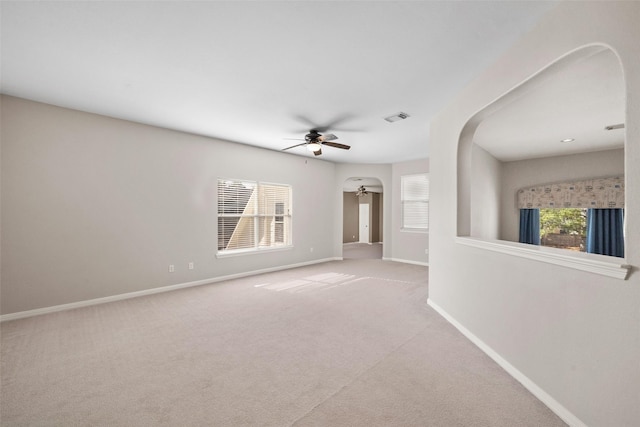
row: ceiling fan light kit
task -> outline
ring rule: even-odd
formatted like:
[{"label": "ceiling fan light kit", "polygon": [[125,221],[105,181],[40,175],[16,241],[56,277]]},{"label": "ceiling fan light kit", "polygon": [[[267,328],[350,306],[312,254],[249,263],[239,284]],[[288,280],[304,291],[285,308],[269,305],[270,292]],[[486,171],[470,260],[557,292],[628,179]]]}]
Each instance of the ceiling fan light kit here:
[{"label": "ceiling fan light kit", "polygon": [[315,142],[312,142],[307,144],[307,149],[312,152],[316,152],[321,150],[321,146],[319,143]]}]

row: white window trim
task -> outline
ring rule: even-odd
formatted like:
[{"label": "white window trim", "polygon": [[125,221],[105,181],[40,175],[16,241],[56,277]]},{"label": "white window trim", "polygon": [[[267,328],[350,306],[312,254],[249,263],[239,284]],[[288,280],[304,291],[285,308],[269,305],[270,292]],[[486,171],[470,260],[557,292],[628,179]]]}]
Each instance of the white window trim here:
[{"label": "white window trim", "polygon": [[505,241],[491,240],[487,240],[469,237],[456,237],[456,243],[468,246],[547,263],[557,265],[623,280],[626,280],[631,269],[631,266],[623,263],[621,258],[578,252],[573,252],[562,249]]},{"label": "white window trim", "polygon": [[426,172],[422,173],[415,173],[411,174],[401,175],[400,180],[400,207],[401,211],[400,216],[400,232],[411,233],[429,234],[429,208],[430,200],[429,193],[427,193],[426,204],[427,202],[427,227],[425,228],[405,227],[404,224],[405,219],[404,216],[404,205],[405,201],[403,198],[403,184],[405,177],[420,176],[427,176],[427,188],[429,188],[429,173]]},{"label": "white window trim", "polygon": [[[276,183],[264,181],[258,181],[242,179],[218,177],[216,183],[221,180],[252,183],[255,183],[257,188],[261,185],[269,185],[287,187],[289,188],[289,213],[277,216],[288,216],[290,223],[290,243],[283,243],[275,246],[263,247],[258,246],[256,247],[239,249],[225,250],[216,250],[215,258],[223,258],[248,255],[269,252],[275,252],[293,249],[293,234],[293,187],[289,184]],[[259,214],[246,216],[254,218],[265,216],[272,216],[272,215]],[[225,216],[225,214],[216,213],[216,219]],[[216,203],[219,203],[219,194],[216,197]],[[235,217],[239,215],[229,215],[227,216]]]},{"label": "white window trim", "polygon": [[401,228],[400,231],[402,233],[414,233],[425,234],[429,234],[429,229],[425,229],[407,228]]},{"label": "white window trim", "polygon": [[256,249],[255,248],[218,251],[215,256],[218,258],[223,258],[240,256],[249,255],[267,252],[278,252],[282,251],[291,250],[294,248],[293,244],[289,245],[285,245],[274,247],[264,247]]}]

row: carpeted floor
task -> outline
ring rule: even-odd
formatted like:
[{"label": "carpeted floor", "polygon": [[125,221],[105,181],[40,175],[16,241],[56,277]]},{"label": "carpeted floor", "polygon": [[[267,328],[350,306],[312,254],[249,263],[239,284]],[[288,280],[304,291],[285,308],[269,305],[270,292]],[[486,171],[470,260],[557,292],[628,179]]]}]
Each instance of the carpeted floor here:
[{"label": "carpeted floor", "polygon": [[370,244],[366,243],[359,243],[349,243],[343,244],[343,259],[381,259],[383,252],[383,243],[374,243]]},{"label": "carpeted floor", "polygon": [[156,426],[564,426],[562,421],[427,305],[427,268],[379,260],[355,259],[317,265],[2,323],[1,328],[1,425],[6,426]]}]

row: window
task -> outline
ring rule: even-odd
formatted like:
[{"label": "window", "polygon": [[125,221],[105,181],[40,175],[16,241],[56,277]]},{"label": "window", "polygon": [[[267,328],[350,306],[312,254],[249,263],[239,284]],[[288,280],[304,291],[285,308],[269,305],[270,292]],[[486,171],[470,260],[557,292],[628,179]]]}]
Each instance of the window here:
[{"label": "window", "polygon": [[272,248],[291,246],[291,187],[287,185],[262,183],[249,181],[218,179],[218,253],[235,253],[248,252]]},{"label": "window", "polygon": [[402,229],[427,231],[429,224],[428,214],[429,206],[429,179],[428,174],[417,174],[401,176],[401,189]]},{"label": "window", "polygon": [[587,214],[587,209],[581,208],[544,208],[540,210],[540,242],[542,246],[553,247],[585,252],[586,250]]},{"label": "window", "polygon": [[517,190],[517,201],[520,212],[520,231],[519,242],[536,245],[551,246],[610,256],[624,257],[624,206],[625,202],[624,185],[624,176],[588,179],[579,181],[540,185]]},{"label": "window", "polygon": [[275,208],[274,229],[274,234],[273,238],[275,242],[280,243],[284,243],[284,208],[285,204],[282,202],[275,202]]},{"label": "window", "polygon": [[624,208],[522,208],[520,212],[520,231],[519,242],[610,256],[624,257]]}]

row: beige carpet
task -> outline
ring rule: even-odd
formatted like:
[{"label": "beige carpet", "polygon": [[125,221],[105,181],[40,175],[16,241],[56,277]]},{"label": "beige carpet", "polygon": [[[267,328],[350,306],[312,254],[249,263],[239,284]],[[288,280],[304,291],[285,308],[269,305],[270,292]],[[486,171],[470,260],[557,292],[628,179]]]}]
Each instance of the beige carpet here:
[{"label": "beige carpet", "polygon": [[377,260],[345,260],[291,270],[3,323],[1,327],[1,422],[3,426],[443,426],[562,426],[561,420],[451,326],[427,305],[427,268]]},{"label": "beige carpet", "polygon": [[383,243],[374,243],[370,244],[366,243],[347,243],[343,245],[343,259],[381,259],[383,252]]}]

